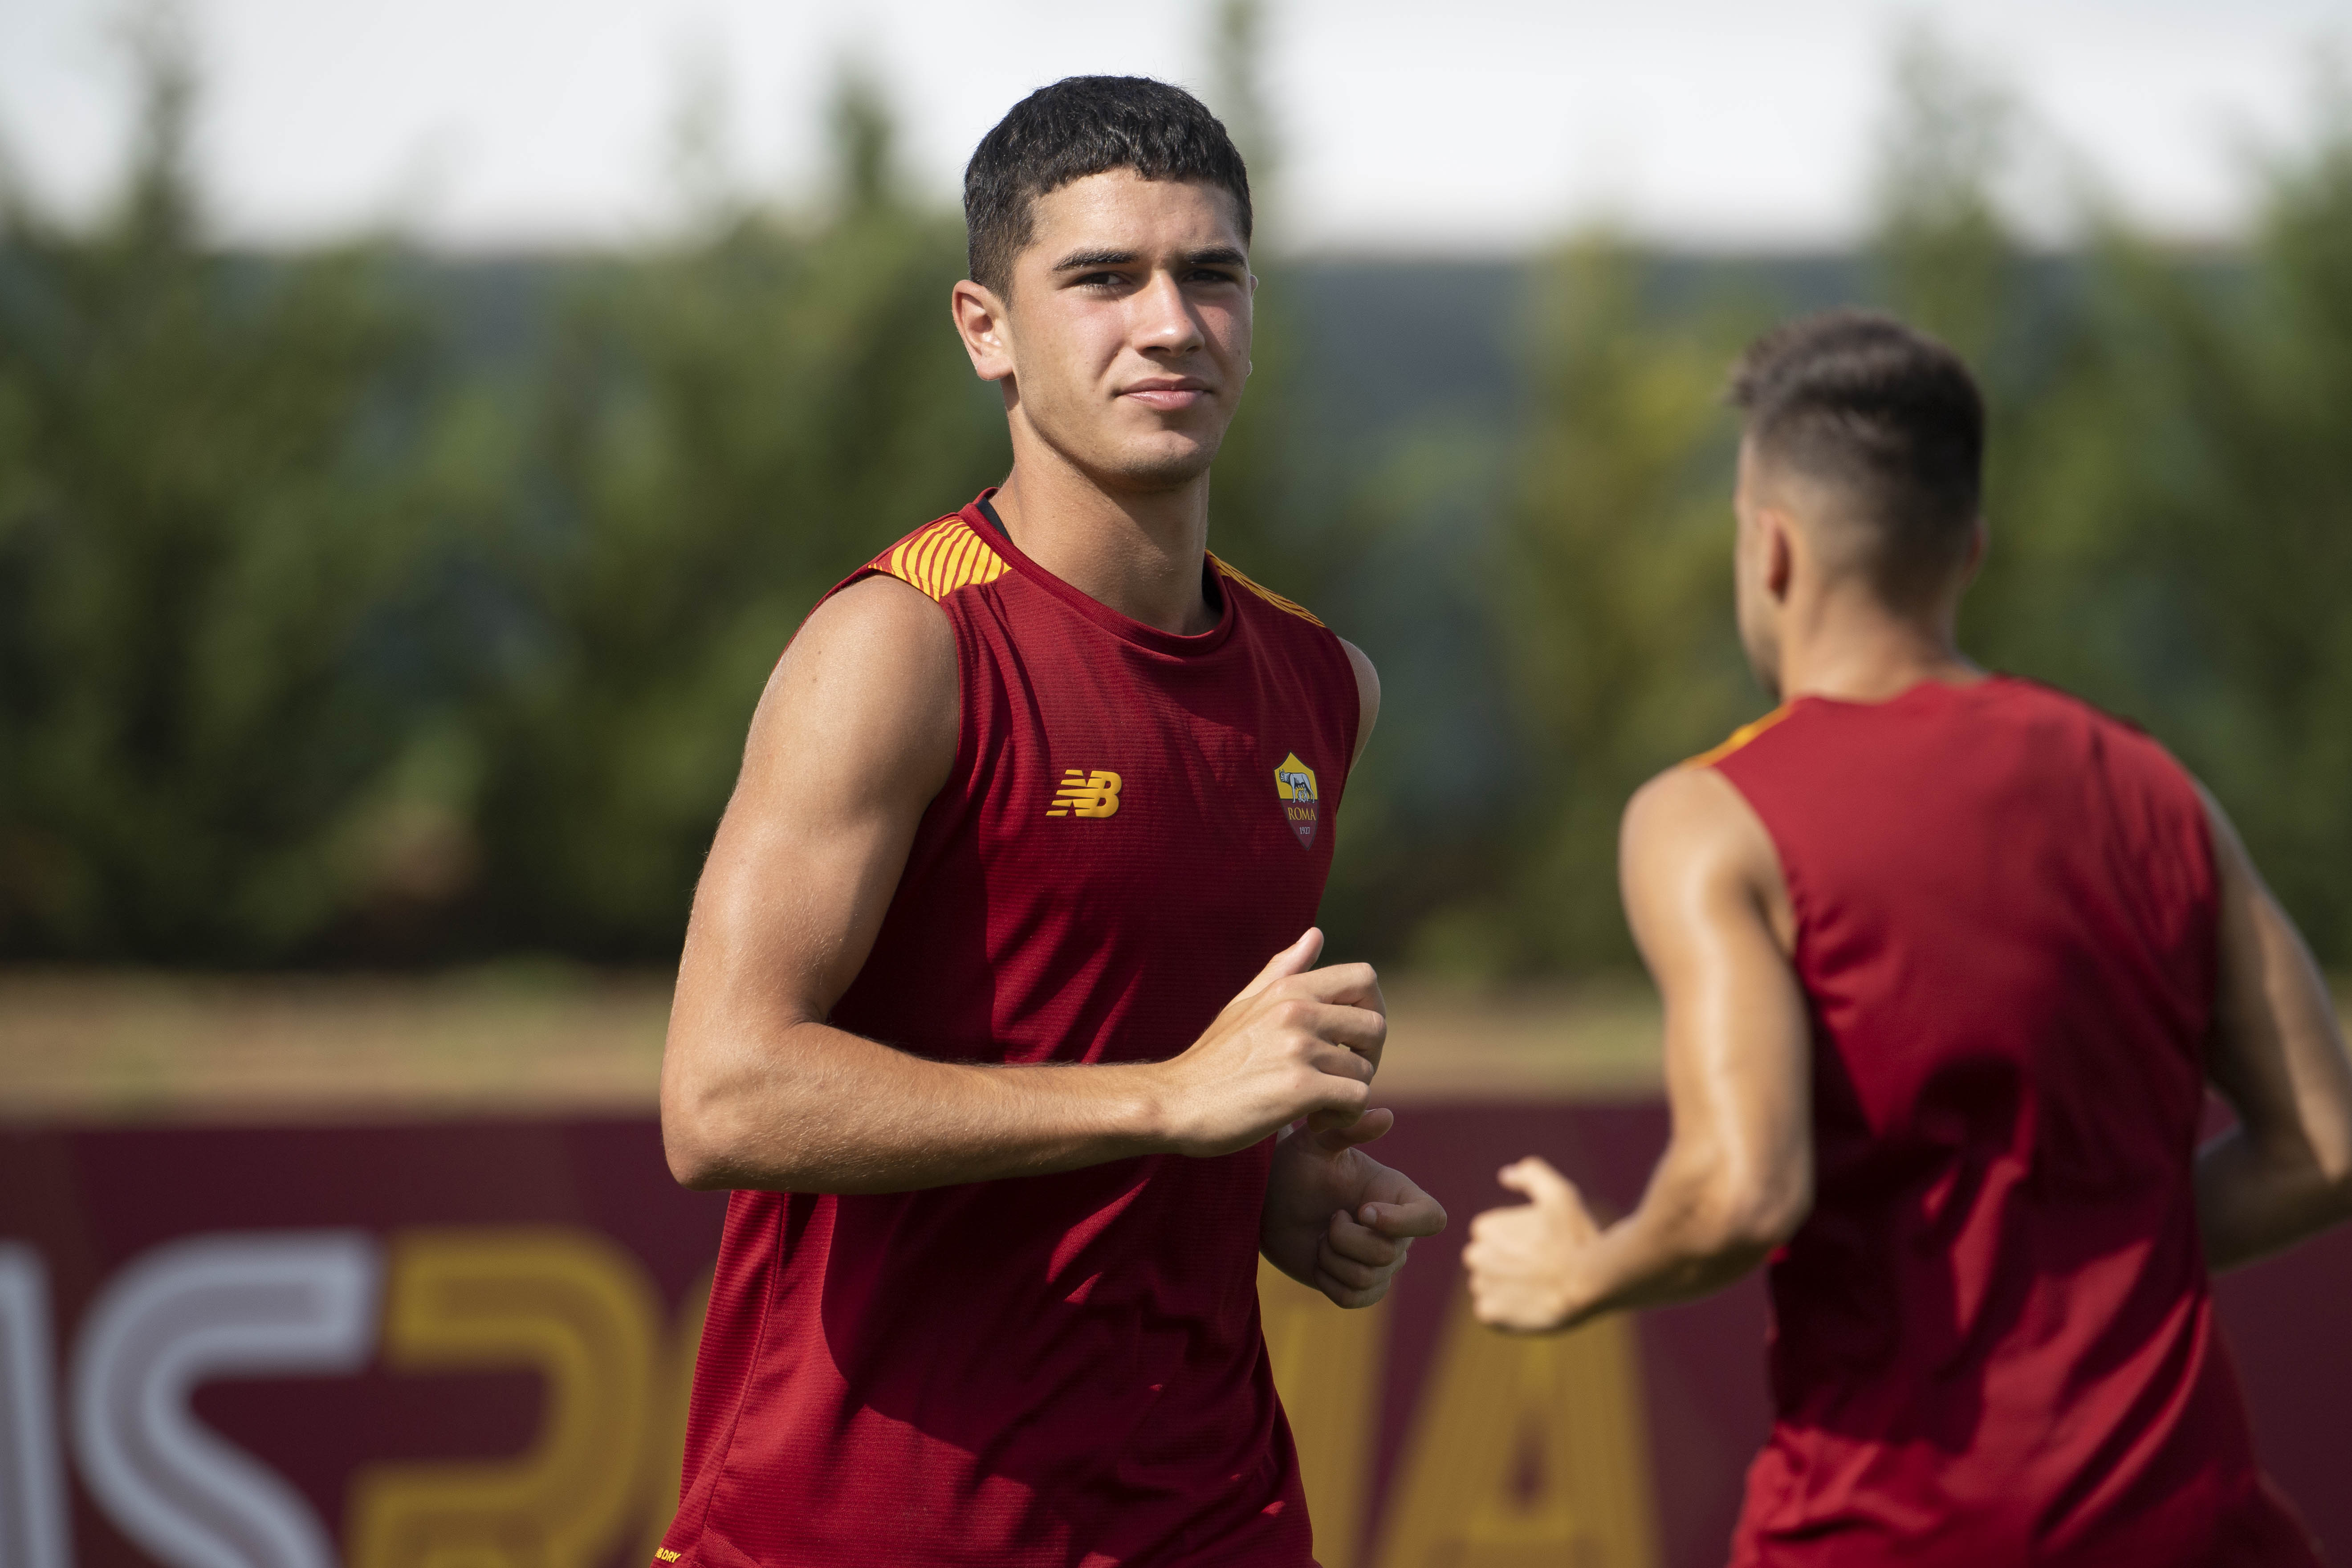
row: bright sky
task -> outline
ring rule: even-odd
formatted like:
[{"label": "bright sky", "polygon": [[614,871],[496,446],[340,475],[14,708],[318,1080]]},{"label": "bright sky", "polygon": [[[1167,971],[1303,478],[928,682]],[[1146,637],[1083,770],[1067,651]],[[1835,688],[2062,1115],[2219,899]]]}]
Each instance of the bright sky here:
[{"label": "bright sky", "polygon": [[[1920,19],[2011,86],[2032,111],[2026,195],[2047,211],[2088,172],[2129,214],[2173,235],[2221,236],[2242,221],[2258,154],[2309,139],[2325,58],[2352,48],[2352,0],[1274,0],[1268,84],[1286,160],[1283,228],[1293,242],[1318,250],[1476,252],[1523,247],[1598,216],[1671,244],[1743,247],[1837,243],[1858,232],[1895,41]],[[236,237],[283,242],[390,222],[436,243],[469,248],[621,239],[658,230],[678,208],[667,147],[688,82],[715,84],[734,168],[746,185],[807,195],[821,171],[825,86],[845,57],[868,61],[901,119],[903,161],[924,189],[948,199],[975,140],[1028,89],[1075,71],[1135,72],[1204,86],[1209,0],[1126,5],[1030,0],[183,0],[207,79],[199,153],[221,220]],[[105,187],[124,147],[129,103],[111,0],[0,0],[0,146],[48,199],[81,206]]]}]

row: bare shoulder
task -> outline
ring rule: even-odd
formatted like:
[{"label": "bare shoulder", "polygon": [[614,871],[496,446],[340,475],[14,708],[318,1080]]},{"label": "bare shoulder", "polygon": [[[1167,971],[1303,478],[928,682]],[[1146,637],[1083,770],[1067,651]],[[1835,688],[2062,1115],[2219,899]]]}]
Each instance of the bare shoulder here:
[{"label": "bare shoulder", "polygon": [[961,715],[955,637],[944,613],[927,595],[893,577],[876,574],[840,591],[811,613],[770,678],[753,721],[746,761],[748,772],[764,758],[818,747],[851,766],[911,768],[943,778],[952,761]]},{"label": "bare shoulder", "polygon": [[955,658],[954,635],[944,612],[929,595],[894,576],[877,574],[864,578],[829,597],[810,614],[777,667],[780,672],[799,665],[812,674],[826,664],[844,665],[857,673],[886,678],[899,673],[919,679],[927,672],[936,674],[942,666],[952,679]]},{"label": "bare shoulder", "polygon": [[1355,746],[1356,756],[1360,757],[1377,720],[1381,702],[1381,683],[1377,670],[1370,658],[1358,647],[1345,638],[1339,638],[1353,672],[1360,700],[1359,718]]},{"label": "bare shoulder", "polygon": [[1679,858],[1698,853],[1717,854],[1756,843],[1771,847],[1760,820],[1738,790],[1714,768],[1683,764],[1665,770],[1643,784],[1629,801],[1622,818],[1622,841],[1627,850]]},{"label": "bare shoulder", "polygon": [[1692,898],[1706,902],[1727,897],[1763,911],[1783,945],[1793,940],[1793,919],[1776,847],[1760,818],[1738,789],[1715,768],[1684,764],[1661,773],[1635,793],[1625,810],[1621,833],[1621,878],[1627,907],[1639,931],[1646,912],[1670,906],[1687,908]]}]

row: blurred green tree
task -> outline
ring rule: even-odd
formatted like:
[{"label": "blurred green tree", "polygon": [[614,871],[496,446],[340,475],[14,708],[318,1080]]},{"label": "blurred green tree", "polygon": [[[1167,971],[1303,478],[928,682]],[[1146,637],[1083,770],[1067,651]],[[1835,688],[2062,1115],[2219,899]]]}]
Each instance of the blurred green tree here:
[{"label": "blurred green tree", "polygon": [[802,216],[734,201],[714,205],[694,237],[605,268],[566,308],[542,374],[521,502],[508,521],[504,571],[525,586],[521,648],[484,691],[477,721],[484,782],[478,810],[488,893],[482,943],[548,947],[597,958],[659,959],[674,953],[693,881],[734,775],[746,724],[770,666],[822,591],[899,534],[960,504],[1001,476],[1007,460],[999,396],[976,382],[945,318],[948,286],[963,273],[961,225],[906,201],[891,165],[889,113],[869,79],[844,72],[833,110],[835,184],[828,212]]},{"label": "blurred green tree", "polygon": [[2244,270],[2152,243],[2113,217],[2095,217],[2093,242],[2081,258],[2022,258],[1993,195],[2008,157],[2015,112],[2009,96],[1923,36],[1907,46],[1897,72],[1898,109],[1880,173],[1879,268],[1891,304],[1966,352],[1986,383],[1990,419],[1987,505],[1994,548],[1964,612],[1963,640],[1990,665],[2055,682],[2147,725],[2217,790],[2314,942],[2334,963],[2352,962],[2352,899],[2333,871],[2352,857],[2352,610],[2340,589],[2352,572],[2352,452],[2336,427],[2352,392],[2352,121],[2340,89],[2326,102],[2314,148],[2273,165],[2266,209]]},{"label": "blurred green tree", "polygon": [[1217,456],[1213,479],[1211,548],[1233,564],[1290,596],[1328,612],[1343,549],[1334,534],[1345,510],[1331,503],[1327,474],[1318,468],[1297,393],[1296,368],[1300,348],[1295,279],[1282,255],[1281,147],[1263,80],[1268,8],[1262,0],[1219,0],[1211,14],[1209,100],[1249,167],[1254,215],[1252,268],[1259,281],[1254,305],[1252,366],[1244,402]]},{"label": "blurred green tree", "polygon": [[55,222],[13,185],[0,212],[0,955],[254,963],[303,954],[335,921],[380,894],[432,893],[463,872],[462,852],[391,808],[412,718],[402,679],[397,597],[428,531],[403,481],[422,444],[418,395],[427,365],[421,323],[391,302],[381,253],[360,246],[283,264],[232,259],[207,246],[185,157],[195,85],[184,41],[159,12],[132,30],[144,113],[128,180],[111,212],[87,229]]},{"label": "blurred green tree", "polygon": [[[547,269],[564,290],[533,358],[489,364],[436,341],[412,287],[435,266],[365,243],[280,258],[229,255],[206,235],[184,153],[194,82],[167,26],[139,34],[145,125],[121,196],[100,221],[67,225],[0,180],[0,957],[228,963],[414,961],[537,948],[594,959],[667,961],[765,672],[816,595],[891,539],[1001,476],[1006,458],[998,397],[973,380],[940,308],[962,266],[960,226],[907,195],[891,156],[892,118],[871,76],[845,69],[832,104],[834,180],[824,200],[788,210],[746,198],[730,177],[708,95],[680,118],[680,184],[696,215],[673,241]],[[1726,364],[1769,314],[1605,236],[1577,239],[1534,265],[1517,419],[1427,413],[1393,438],[1362,439],[1360,385],[1330,392],[1281,244],[1279,145],[1262,87],[1264,0],[1218,0],[1210,95],[1251,158],[1262,209],[1255,375],[1216,470],[1212,543],[1241,567],[1306,601],[1387,664],[1388,732],[1351,789],[1330,914],[1336,940],[1375,953],[1486,973],[1592,969],[1629,958],[1612,874],[1617,816],[1633,787],[1762,707],[1738,659],[1727,590],[1732,424],[1716,402]],[[1870,288],[1971,356],[1988,386],[1993,555],[1965,614],[1964,638],[1990,664],[2055,681],[2147,724],[2217,789],[2327,959],[2352,963],[2352,450],[2335,428],[2352,400],[2352,115],[2339,91],[2312,148],[2273,167],[2263,219],[2243,256],[2184,254],[2105,221],[2082,256],[2039,256],[2017,241],[2000,198],[2022,124],[2008,91],[1922,35],[1905,47],[1882,150]]]},{"label": "blurred green tree", "polygon": [[1538,282],[1527,423],[1520,433],[1517,490],[1505,514],[1489,576],[1517,723],[1521,805],[1507,837],[1496,844],[1496,902],[1449,910],[1422,937],[1423,955],[1463,968],[1483,951],[1503,968],[1581,969],[1626,963],[1632,952],[1616,899],[1616,825],[1627,797],[1650,774],[1713,743],[1762,705],[1738,649],[1729,588],[1731,426],[1719,403],[1726,366],[1745,334],[1746,314],[1728,305],[1663,321],[1644,307],[1643,258],[1602,235],[1575,242],[1550,259]]},{"label": "blurred green tree", "polygon": [[1906,35],[1897,47],[1893,68],[1894,110],[1881,132],[1873,183],[1878,267],[1893,309],[1915,324],[1941,337],[1974,364],[1984,364],[2013,308],[2017,258],[1993,188],[2008,165],[2016,132],[2014,101],[2000,83],[1974,68],[1923,25]]},{"label": "blurred green tree", "polygon": [[1994,544],[1963,611],[1962,641],[1979,657],[1994,664],[2112,697],[2116,668],[2080,618],[2085,580],[2110,561],[2116,517],[2102,499],[2104,479],[2082,471],[2087,445],[2113,427],[2107,388],[2065,272],[2023,257],[1996,192],[2014,158],[2019,110],[2008,89],[1922,26],[1905,37],[1895,58],[1893,110],[1882,132],[1874,176],[1874,274],[1884,302],[1905,320],[1943,339],[1974,367],[1987,399],[1988,450],[1985,504]]},{"label": "blurred green tree", "polygon": [[1884,300],[1904,318],[1949,342],[1974,366],[1986,396],[1989,440],[1984,505],[1993,541],[1983,570],[1962,609],[1962,643],[1988,665],[2054,682],[2133,716],[2147,715],[2149,606],[2170,601],[2177,588],[2144,552],[2136,563],[2132,542],[2143,531],[2117,487],[2134,459],[2130,387],[2116,375],[2109,271],[2087,267],[2082,258],[2025,256],[1997,194],[2017,153],[2019,107],[2005,87],[1921,29],[1904,41],[1894,70],[1895,107],[1879,151],[1874,261]]},{"label": "blurred green tree", "polygon": [[2324,104],[2319,138],[2305,154],[2275,162],[2247,274],[2238,287],[2218,286],[2210,270],[2121,238],[2109,244],[2103,283],[2117,456],[2108,463],[2110,510],[2137,522],[2125,566],[2168,590],[2147,603],[2134,671],[2138,703],[2233,814],[2258,861],[2326,960],[2352,964],[2352,447],[2342,427],[2352,401],[2352,100],[2339,89]]}]

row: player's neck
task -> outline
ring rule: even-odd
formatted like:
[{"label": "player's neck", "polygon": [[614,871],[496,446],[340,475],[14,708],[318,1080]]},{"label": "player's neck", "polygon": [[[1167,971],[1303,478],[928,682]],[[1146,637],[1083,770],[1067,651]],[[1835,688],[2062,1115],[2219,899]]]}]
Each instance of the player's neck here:
[{"label": "player's neck", "polygon": [[1984,672],[1959,651],[1948,615],[1914,616],[1897,613],[1877,604],[1850,600],[1816,606],[1783,628],[1779,669],[1783,701],[1808,696],[1865,703],[1888,700],[1925,680],[1966,685],[1984,679]]},{"label": "player's neck", "polygon": [[1171,490],[1110,492],[1063,459],[1016,450],[1015,466],[992,502],[1014,543],[1037,565],[1123,616],[1164,631],[1192,636],[1213,630],[1218,621],[1202,591],[1209,487],[1207,472]]}]

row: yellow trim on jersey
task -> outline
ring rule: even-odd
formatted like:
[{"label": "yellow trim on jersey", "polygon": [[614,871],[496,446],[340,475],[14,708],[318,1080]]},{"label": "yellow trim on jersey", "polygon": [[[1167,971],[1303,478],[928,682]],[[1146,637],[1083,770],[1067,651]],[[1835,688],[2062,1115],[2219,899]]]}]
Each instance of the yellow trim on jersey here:
[{"label": "yellow trim on jersey", "polygon": [[1004,560],[960,517],[950,517],[900,542],[879,564],[881,569],[937,601],[961,588],[992,582],[1009,569]]},{"label": "yellow trim on jersey", "polygon": [[1784,704],[1766,715],[1740,727],[1718,745],[1687,760],[1683,765],[1694,768],[1710,767],[1732,755],[1783,720],[1790,710]]},{"label": "yellow trim on jersey", "polygon": [[1325,624],[1302,605],[1265,587],[1211,552],[1207,557],[1220,574],[1249,591],[1280,610],[1301,618],[1321,628]]}]

